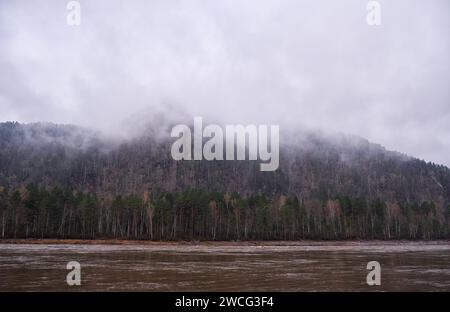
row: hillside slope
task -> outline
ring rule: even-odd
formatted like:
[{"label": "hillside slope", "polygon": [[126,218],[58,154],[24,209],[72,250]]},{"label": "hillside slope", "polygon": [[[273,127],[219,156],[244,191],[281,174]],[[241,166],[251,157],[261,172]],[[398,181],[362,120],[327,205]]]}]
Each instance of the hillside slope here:
[{"label": "hillside slope", "polygon": [[[396,216],[400,228],[400,218],[407,228],[394,229],[398,237],[417,237],[446,236],[448,232],[447,210],[450,202],[450,171],[447,167],[429,163],[394,152],[387,151],[382,147],[357,137],[342,135],[328,135],[317,133],[289,133],[281,135],[280,168],[273,172],[259,172],[259,161],[174,161],[170,154],[171,141],[155,137],[151,133],[123,141],[111,141],[92,131],[78,127],[43,123],[32,124],[0,123],[0,186],[5,198],[3,208],[12,217],[14,191],[18,189],[21,205],[26,209],[26,202],[33,190],[39,194],[56,189],[93,197],[89,226],[83,224],[87,217],[80,215],[73,233],[63,231],[65,208],[55,206],[56,216],[52,216],[40,197],[33,216],[20,216],[33,225],[18,227],[11,218],[4,227],[5,235],[39,233],[43,235],[98,235],[98,223],[112,223],[111,219],[100,221],[104,216],[98,212],[100,201],[103,208],[112,209],[114,201],[135,198],[135,203],[120,203],[124,211],[135,205],[139,215],[121,217],[115,230],[114,236],[154,237],[154,213],[161,205],[157,202],[170,194],[171,215],[166,221],[159,220],[160,226],[167,225],[161,237],[178,237],[174,224],[184,223],[176,218],[184,215],[189,220],[179,237],[232,238],[249,237],[250,232],[257,237],[269,238],[304,237],[367,237],[371,225],[373,237],[391,237],[391,229],[380,223],[376,234],[369,219],[371,207],[383,210],[377,222]],[[193,190],[206,193],[190,195],[200,196],[205,208],[203,229],[197,233],[193,211],[188,211],[187,207],[198,209],[202,204],[185,203],[177,208],[173,197]],[[236,209],[238,200],[245,200],[244,206],[268,206],[265,216],[278,224],[270,225],[268,220],[259,221],[256,212],[253,217],[251,232],[247,223]],[[429,226],[438,227],[436,231],[419,227],[420,219],[415,219],[418,228],[411,228],[412,213],[432,220]],[[360,216],[358,225],[349,225],[346,219],[349,215]],[[286,220],[280,221],[282,210],[290,205],[294,207],[285,215]],[[50,229],[37,229],[49,219],[54,222]],[[302,208],[311,220],[300,217]],[[314,215],[319,209],[318,220],[313,220]],[[328,225],[327,215],[333,219]],[[112,235],[111,228],[104,235]],[[219,222],[224,227],[218,232]],[[172,209],[185,209],[178,213]],[[79,214],[86,207],[76,210]]]}]

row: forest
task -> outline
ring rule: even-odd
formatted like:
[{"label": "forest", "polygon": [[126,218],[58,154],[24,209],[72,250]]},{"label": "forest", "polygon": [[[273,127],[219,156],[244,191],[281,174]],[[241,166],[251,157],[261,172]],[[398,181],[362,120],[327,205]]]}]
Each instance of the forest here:
[{"label": "forest", "polygon": [[284,240],[317,239],[427,239],[449,238],[450,230],[450,206],[440,207],[432,202],[406,204],[341,196],[331,199],[321,198],[299,199],[293,195],[280,195],[271,199],[263,194],[257,194],[247,197],[242,197],[237,193],[223,193],[198,189],[189,189],[179,192],[145,192],[141,194],[100,198],[93,194],[70,190],[64,190],[56,187],[49,190],[30,185],[26,187],[14,190],[0,189],[1,238],[71,238],[94,239],[102,238],[164,240]]},{"label": "forest", "polygon": [[169,133],[156,134],[163,126],[155,124],[144,135],[122,141],[112,142],[92,131],[74,126],[40,123],[34,124],[0,123],[0,233],[2,238],[81,238],[92,239],[105,238],[167,240],[283,240],[316,239],[424,239],[449,238],[450,182],[450,169],[445,166],[431,163],[385,149],[364,139],[346,135],[326,135],[319,133],[280,133],[280,166],[276,171],[261,172],[257,161],[175,161],[170,155]]}]

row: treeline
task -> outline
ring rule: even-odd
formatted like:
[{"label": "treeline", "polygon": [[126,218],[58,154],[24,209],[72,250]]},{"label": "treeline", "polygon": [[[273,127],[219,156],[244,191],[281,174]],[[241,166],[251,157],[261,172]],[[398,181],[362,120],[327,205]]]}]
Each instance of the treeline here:
[{"label": "treeline", "polygon": [[148,192],[138,195],[116,196],[98,196],[93,194],[55,188],[49,190],[30,185],[21,189],[10,190],[0,187],[0,226],[2,238],[83,238],[87,239],[104,238],[166,240],[286,240],[311,239],[425,239],[450,238],[450,206],[439,205],[432,202],[412,203],[400,203],[341,196],[334,198],[301,198],[291,195],[280,195],[271,199],[262,194],[256,194],[245,198],[236,193],[222,193],[198,189],[190,189],[180,192]]}]

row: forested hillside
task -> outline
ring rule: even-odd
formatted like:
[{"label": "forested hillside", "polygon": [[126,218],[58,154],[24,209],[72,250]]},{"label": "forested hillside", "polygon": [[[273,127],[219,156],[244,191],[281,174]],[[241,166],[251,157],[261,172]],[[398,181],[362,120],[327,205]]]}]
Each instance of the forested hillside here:
[{"label": "forested hillside", "polygon": [[384,149],[361,138],[344,135],[328,135],[317,133],[281,133],[280,168],[273,172],[259,172],[259,161],[174,161],[170,155],[171,140],[150,130],[139,136],[125,140],[106,139],[101,134],[77,127],[42,123],[35,124],[1,123],[0,128],[0,205],[1,237],[121,238],[134,239],[303,239],[342,239],[346,238],[385,239],[409,238],[413,239],[450,238],[450,170],[444,166],[432,164]]}]

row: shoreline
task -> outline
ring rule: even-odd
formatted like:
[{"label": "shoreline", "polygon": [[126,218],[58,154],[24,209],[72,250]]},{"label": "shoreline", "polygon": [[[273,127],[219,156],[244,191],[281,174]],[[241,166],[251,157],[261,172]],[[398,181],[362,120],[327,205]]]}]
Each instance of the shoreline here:
[{"label": "shoreline", "polygon": [[286,241],[259,241],[255,240],[243,241],[189,241],[185,240],[173,241],[130,240],[118,239],[34,239],[0,239],[0,244],[22,244],[45,245],[150,245],[154,246],[169,245],[185,245],[190,246],[194,245],[207,246],[292,246],[325,245],[349,245],[353,244],[390,245],[394,245],[407,243],[426,244],[439,244],[446,245],[450,244],[450,239],[424,240],[360,240],[356,239],[352,240],[308,240]]}]

